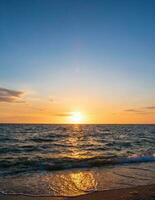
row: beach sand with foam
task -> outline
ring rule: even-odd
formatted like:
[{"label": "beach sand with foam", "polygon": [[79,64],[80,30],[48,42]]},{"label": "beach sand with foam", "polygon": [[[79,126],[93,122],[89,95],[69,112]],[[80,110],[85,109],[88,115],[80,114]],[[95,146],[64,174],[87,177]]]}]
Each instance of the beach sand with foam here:
[{"label": "beach sand with foam", "polygon": [[0,198],[2,200],[155,200],[155,185],[148,185],[146,186],[139,186],[137,187],[120,189],[112,190],[98,192],[94,192],[90,194],[78,196],[76,197],[37,197],[18,195],[1,195]]}]

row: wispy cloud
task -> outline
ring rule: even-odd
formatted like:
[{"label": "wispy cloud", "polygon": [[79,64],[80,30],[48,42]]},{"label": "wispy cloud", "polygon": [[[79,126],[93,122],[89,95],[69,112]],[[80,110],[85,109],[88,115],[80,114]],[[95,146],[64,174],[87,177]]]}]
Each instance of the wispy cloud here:
[{"label": "wispy cloud", "polygon": [[123,111],[128,112],[139,112],[139,110],[133,109],[126,109]]},{"label": "wispy cloud", "polygon": [[145,111],[140,109],[127,109],[123,111],[127,112],[133,114],[133,113],[136,114],[149,114]]},{"label": "wispy cloud", "polygon": [[53,103],[54,101],[54,99],[50,97],[49,100],[49,101]]},{"label": "wispy cloud", "polygon": [[57,113],[55,114],[54,115],[54,116],[61,117],[69,117],[73,114],[69,113]]},{"label": "wispy cloud", "polygon": [[130,109],[125,109],[124,112],[127,112],[133,114],[131,113],[138,114],[150,114],[155,112],[155,106],[145,106],[145,107],[133,109],[132,108]]},{"label": "wispy cloud", "polygon": [[9,89],[3,88],[0,87],[0,102],[4,102],[11,103],[15,102],[18,103],[24,102],[22,98],[24,94],[24,92],[22,91],[13,90]]},{"label": "wispy cloud", "polygon": [[151,110],[155,110],[155,106],[147,106],[149,107],[144,107],[144,109]]}]

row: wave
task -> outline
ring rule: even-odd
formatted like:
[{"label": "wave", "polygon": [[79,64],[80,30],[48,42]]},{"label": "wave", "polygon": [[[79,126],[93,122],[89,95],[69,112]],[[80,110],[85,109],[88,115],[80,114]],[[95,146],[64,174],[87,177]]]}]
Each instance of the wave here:
[{"label": "wave", "polygon": [[117,160],[121,163],[132,163],[147,162],[154,162],[155,160],[155,156],[153,153],[153,155],[139,156],[136,155],[127,157],[128,158],[121,158]]},{"label": "wave", "polygon": [[6,170],[4,170],[3,176],[4,175],[9,175],[21,173],[27,173],[37,171],[51,171],[64,170],[78,168],[85,168],[102,167],[110,165],[118,165],[134,163],[151,162],[155,162],[155,155],[147,155],[143,156],[133,155],[134,156],[124,157],[117,157],[117,158],[112,156],[110,157],[100,157],[84,159],[74,159],[70,158],[54,159],[41,159],[35,160],[37,159],[31,160],[24,159],[16,160],[1,160],[0,163],[0,169],[8,169],[6,174]]},{"label": "wave", "polygon": [[14,174],[22,172],[41,171],[50,171],[77,168],[83,168],[100,167],[107,165],[124,164],[144,162],[155,162],[155,149],[154,147],[155,135],[153,134],[155,130],[155,126],[137,126],[111,125],[113,126],[105,125],[79,125],[78,128],[73,125],[8,125],[0,126],[0,176],[6,173]]}]

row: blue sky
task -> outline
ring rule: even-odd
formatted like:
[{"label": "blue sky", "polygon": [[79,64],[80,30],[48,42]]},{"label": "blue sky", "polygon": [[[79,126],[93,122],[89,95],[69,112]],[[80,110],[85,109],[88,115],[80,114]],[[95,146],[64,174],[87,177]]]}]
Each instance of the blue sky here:
[{"label": "blue sky", "polygon": [[65,98],[69,96],[77,96],[81,95],[80,103],[82,104],[82,99],[92,96],[101,101],[105,99],[110,102],[119,102],[118,104],[125,106],[126,102],[131,107],[139,105],[152,106],[155,99],[155,94],[154,90],[155,82],[155,22],[155,0],[117,0],[119,1],[111,0],[47,0],[0,0],[0,87],[16,90],[23,90],[27,88],[36,92],[44,97],[53,96],[60,98]]}]

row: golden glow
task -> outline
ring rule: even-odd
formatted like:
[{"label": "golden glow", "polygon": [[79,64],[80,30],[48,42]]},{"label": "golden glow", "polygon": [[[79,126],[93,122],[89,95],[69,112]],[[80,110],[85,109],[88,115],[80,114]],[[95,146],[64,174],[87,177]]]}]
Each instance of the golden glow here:
[{"label": "golden glow", "polygon": [[[116,124],[121,124],[119,123],[126,124],[131,123],[137,124],[141,123],[142,124],[147,123],[145,124],[155,123],[155,113],[153,112],[140,113],[130,112],[125,111],[125,108],[130,108],[130,105],[127,104],[124,108],[121,108],[118,102],[114,104],[104,101],[104,103],[93,99],[94,100],[87,101],[81,100],[77,100],[80,102],[76,102],[77,96],[75,100],[72,96],[73,100],[64,100],[64,102],[58,102],[60,101],[54,103],[48,102],[42,100],[30,99],[32,98],[27,99],[25,103],[0,103],[0,123],[35,123],[68,124],[109,124],[107,123]],[[145,106],[144,104],[140,107]],[[81,98],[83,97],[78,97]]]},{"label": "golden glow", "polygon": [[82,123],[84,119],[84,115],[80,112],[72,112],[70,117],[71,123]]},{"label": "golden glow", "polygon": [[97,186],[97,183],[92,172],[86,171],[82,171],[84,172],[77,172],[61,173],[57,173],[56,175],[52,176],[52,178],[48,176],[45,178],[48,184],[49,184],[49,188],[53,191],[54,191],[54,195],[59,196],[75,196],[85,194],[92,191],[95,191]]}]

